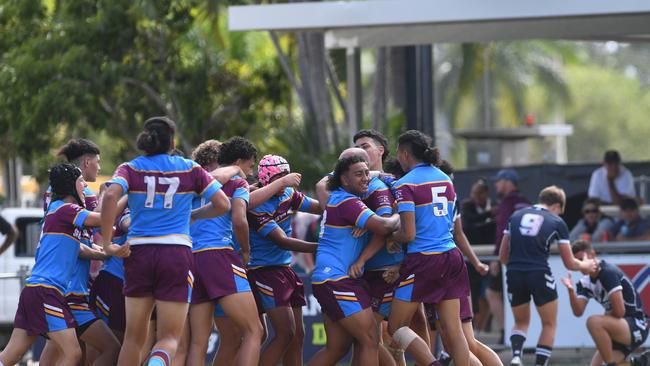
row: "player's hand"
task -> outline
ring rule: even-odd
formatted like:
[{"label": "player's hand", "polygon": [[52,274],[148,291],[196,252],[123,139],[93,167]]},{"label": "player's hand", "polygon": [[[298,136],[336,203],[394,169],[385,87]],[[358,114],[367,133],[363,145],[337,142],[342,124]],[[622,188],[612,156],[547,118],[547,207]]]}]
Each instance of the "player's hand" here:
[{"label": "player's hand", "polygon": [[283,182],[282,186],[285,187],[294,187],[294,188],[299,186],[301,182],[301,174],[299,173],[290,173],[281,178]]},{"label": "player's hand", "polygon": [[350,277],[355,278],[360,278],[363,274],[363,268],[365,264],[365,262],[358,260],[350,266],[349,271],[348,273]]},{"label": "player's hand", "polygon": [[501,266],[499,261],[491,261],[489,267],[489,273],[493,276],[498,276],[501,270]]},{"label": "player's hand", "polygon": [[362,228],[355,227],[352,232],[353,239],[354,238],[358,238],[364,235],[367,231],[366,229],[362,229]]},{"label": "player's hand", "polygon": [[490,268],[487,264],[480,262],[479,262],[474,266],[476,271],[482,276],[486,276],[490,270]]},{"label": "player's hand", "polygon": [[561,277],[561,281],[569,290],[573,290],[573,284],[571,274],[572,273],[568,272],[566,277]]},{"label": "player's hand", "polygon": [[106,255],[118,257],[123,258],[127,257],[131,254],[130,245],[128,242],[120,246],[120,245],[112,243],[108,245],[104,245],[104,251]]},{"label": "player's hand", "polygon": [[595,272],[598,268],[598,264],[596,260],[594,259],[586,259],[582,261],[581,260],[579,267],[580,271],[585,274],[589,274]]},{"label": "player's hand", "polygon": [[243,261],[244,268],[246,268],[249,262],[250,258],[250,253],[248,252],[243,252],[241,253],[242,259],[242,263]]},{"label": "player's hand", "polygon": [[387,252],[391,254],[394,254],[402,252],[402,245],[396,242],[392,241],[388,240],[390,241],[387,241],[386,246]]},{"label": "player's hand", "polygon": [[382,276],[385,282],[391,284],[395,282],[399,279],[399,266],[388,267],[383,273]]}]

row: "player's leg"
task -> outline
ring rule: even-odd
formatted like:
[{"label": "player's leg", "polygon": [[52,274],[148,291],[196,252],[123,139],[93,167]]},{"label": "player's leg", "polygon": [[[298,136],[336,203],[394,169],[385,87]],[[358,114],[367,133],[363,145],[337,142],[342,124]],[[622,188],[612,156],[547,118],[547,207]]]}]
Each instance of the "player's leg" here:
[{"label": "player's leg", "polygon": [[214,323],[219,335],[219,345],[212,366],[224,366],[233,365],[242,344],[242,333],[236,323],[224,314],[215,314]]},{"label": "player's leg", "polygon": [[377,331],[379,335],[379,348],[378,352],[379,360],[379,365],[382,366],[386,365],[388,366],[392,366],[396,365],[396,361],[393,357],[392,353],[388,350],[388,345],[383,339],[383,329],[382,324],[384,320],[385,316],[380,313],[374,313],[375,322],[376,322]]},{"label": "player's leg", "polygon": [[103,321],[98,319],[93,322],[79,335],[79,339],[97,351],[97,355],[92,365],[103,366],[111,366],[116,364],[120,350],[120,344],[119,342],[113,333]]},{"label": "player's leg", "polygon": [[426,313],[425,312],[424,304],[420,304],[418,310],[414,313],[410,323],[410,327],[430,348],[434,347],[435,339],[430,335],[429,326]]},{"label": "player's leg", "polygon": [[473,327],[471,322],[463,322],[462,324],[463,332],[468,343],[469,348],[471,353],[475,355],[483,366],[504,366],[496,353],[496,352],[475,338],[474,333]]},{"label": "player's leg", "polygon": [[187,366],[203,366],[205,362],[205,356],[207,352],[209,339],[212,328],[212,321],[215,305],[213,301],[208,301],[206,302],[191,304],[189,312],[190,344],[187,359]]},{"label": "player's leg", "polygon": [[[236,365],[256,365],[260,358],[261,341],[263,336],[263,329],[258,317],[258,310],[253,296],[251,292],[242,292],[223,297],[219,300],[219,304],[223,309],[226,315],[231,318],[241,332],[243,339],[237,355]],[[276,364],[281,358],[281,354],[277,359]]]},{"label": "player's leg", "polygon": [[324,325],[327,336],[326,345],[317,352],[308,363],[309,366],[327,366],[334,365],[342,358],[346,355],[349,350],[354,338],[344,329],[342,325],[330,319],[327,314],[323,314]]},{"label": "player's leg", "polygon": [[57,348],[61,351],[59,355],[57,365],[76,365],[81,360],[82,354],[76,334],[74,329],[70,328],[64,330],[46,333],[47,335],[52,342],[55,343]]},{"label": "player's leg", "polygon": [[[156,300],[157,323],[156,326],[156,341],[149,356],[147,366],[155,366],[162,365],[167,366],[171,365],[171,361],[175,356],[177,350],[182,336],[184,327],[186,322],[189,305],[187,302],[167,301]],[[127,318],[127,327],[128,325],[128,316]]]},{"label": "player's leg", "polygon": [[356,343],[359,347],[359,355],[358,359],[360,365],[374,365],[378,364],[379,333],[373,313],[370,308],[366,308],[361,311],[339,320],[339,324],[356,340]]},{"label": "player's leg", "polygon": [[526,280],[526,273],[508,270],[506,274],[507,289],[512,311],[514,322],[510,338],[512,353],[511,365],[519,365],[521,362],[521,358],[529,327],[530,321],[530,307],[531,293],[530,287]]},{"label": "player's leg", "polygon": [[296,325],[292,308],[284,306],[285,307],[277,307],[266,311],[266,314],[272,325],[275,334],[261,355],[260,365],[277,365],[283,357],[289,346],[295,334]]},{"label": "player's leg", "polygon": [[295,323],[295,333],[290,344],[286,351],[282,361],[283,366],[303,366],[303,345],[305,337],[305,332],[303,320],[302,307],[293,307],[292,310]]},{"label": "player's leg", "polygon": [[137,365],[141,363],[142,354],[147,354],[150,348],[145,349],[151,315],[154,305],[154,301],[153,297],[127,297],[125,298],[126,320],[126,327],[124,341],[118,359],[118,365],[128,366],[129,365]]},{"label": "player's leg", "polygon": [[[7,365],[13,365],[18,363],[34,342],[37,336],[29,336],[26,330],[18,328],[14,328],[9,341],[5,349],[0,352],[0,363]],[[81,353],[79,349],[79,358],[81,357]]]},{"label": "player's leg", "polygon": [[542,325],[542,329],[536,350],[536,357],[535,366],[545,366],[550,358],[554,342],[557,326],[557,321],[558,301],[554,300],[536,308],[540,316]]},{"label": "player's leg", "polygon": [[[608,364],[615,362],[619,362],[623,359],[614,357],[613,346],[612,341],[624,345],[630,345],[632,342],[629,324],[625,318],[616,318],[606,315],[592,315],[587,320],[587,327],[603,362]],[[622,356],[620,351],[618,356]]]},{"label": "player's leg", "polygon": [[186,364],[187,356],[189,351],[190,337],[189,321],[186,320],[179,343],[177,348],[176,353],[172,361],[172,366],[185,366]]},{"label": "player's leg", "polygon": [[445,335],[448,345],[447,351],[453,359],[455,365],[461,366],[464,365],[469,365],[469,350],[467,342],[463,333],[460,317],[460,299],[451,299],[449,300],[444,300],[439,303],[435,307],[439,315],[440,320],[441,330]]},{"label": "player's leg", "polygon": [[391,309],[388,321],[388,331],[392,338],[407,352],[414,358],[419,365],[428,365],[434,361],[434,357],[429,348],[429,345],[412,330],[409,326],[414,315],[419,309],[421,304],[417,302],[410,302],[404,301],[394,298]]}]

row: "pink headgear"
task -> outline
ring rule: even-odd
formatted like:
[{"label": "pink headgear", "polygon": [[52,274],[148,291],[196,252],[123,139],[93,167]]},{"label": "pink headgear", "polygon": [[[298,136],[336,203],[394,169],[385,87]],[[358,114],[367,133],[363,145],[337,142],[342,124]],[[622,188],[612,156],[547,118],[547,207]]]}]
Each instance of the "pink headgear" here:
[{"label": "pink headgear", "polygon": [[290,168],[289,164],[286,159],[280,156],[276,155],[266,155],[258,162],[258,176],[260,183],[264,186],[270,183],[271,179],[275,176],[282,173],[290,173]]}]

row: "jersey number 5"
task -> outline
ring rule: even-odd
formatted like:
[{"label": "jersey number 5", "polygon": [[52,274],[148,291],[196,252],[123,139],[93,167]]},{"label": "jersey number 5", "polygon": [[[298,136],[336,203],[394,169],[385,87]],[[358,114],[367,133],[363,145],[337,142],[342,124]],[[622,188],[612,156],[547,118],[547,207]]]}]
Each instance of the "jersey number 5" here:
[{"label": "jersey number 5", "polygon": [[435,186],[431,188],[432,192],[432,204],[434,216],[446,216],[448,213],[448,205],[449,201],[447,197],[444,195],[447,189],[447,185],[443,186]]},{"label": "jersey number 5", "polygon": [[171,209],[173,206],[173,195],[177,192],[180,182],[179,177],[160,177],[156,178],[155,176],[145,176],[144,180],[147,187],[145,205],[146,208],[153,208],[156,191],[156,184],[167,185],[169,186],[166,191],[164,195],[163,206],[166,209]]}]

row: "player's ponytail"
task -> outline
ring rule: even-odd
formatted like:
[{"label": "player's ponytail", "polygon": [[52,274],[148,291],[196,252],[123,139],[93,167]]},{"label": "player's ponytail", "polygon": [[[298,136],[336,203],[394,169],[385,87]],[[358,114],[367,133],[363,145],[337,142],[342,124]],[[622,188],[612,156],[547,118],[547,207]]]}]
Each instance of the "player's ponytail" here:
[{"label": "player's ponytail", "polygon": [[139,134],[137,138],[137,147],[148,155],[165,154],[169,152],[172,149],[176,126],[172,120],[166,117],[153,117],[144,122],[144,131]]},{"label": "player's ponytail", "polygon": [[400,149],[407,149],[415,159],[421,162],[437,166],[439,166],[441,162],[439,150],[435,147],[431,146],[431,138],[419,131],[415,130],[408,130],[398,137],[398,144]]}]

